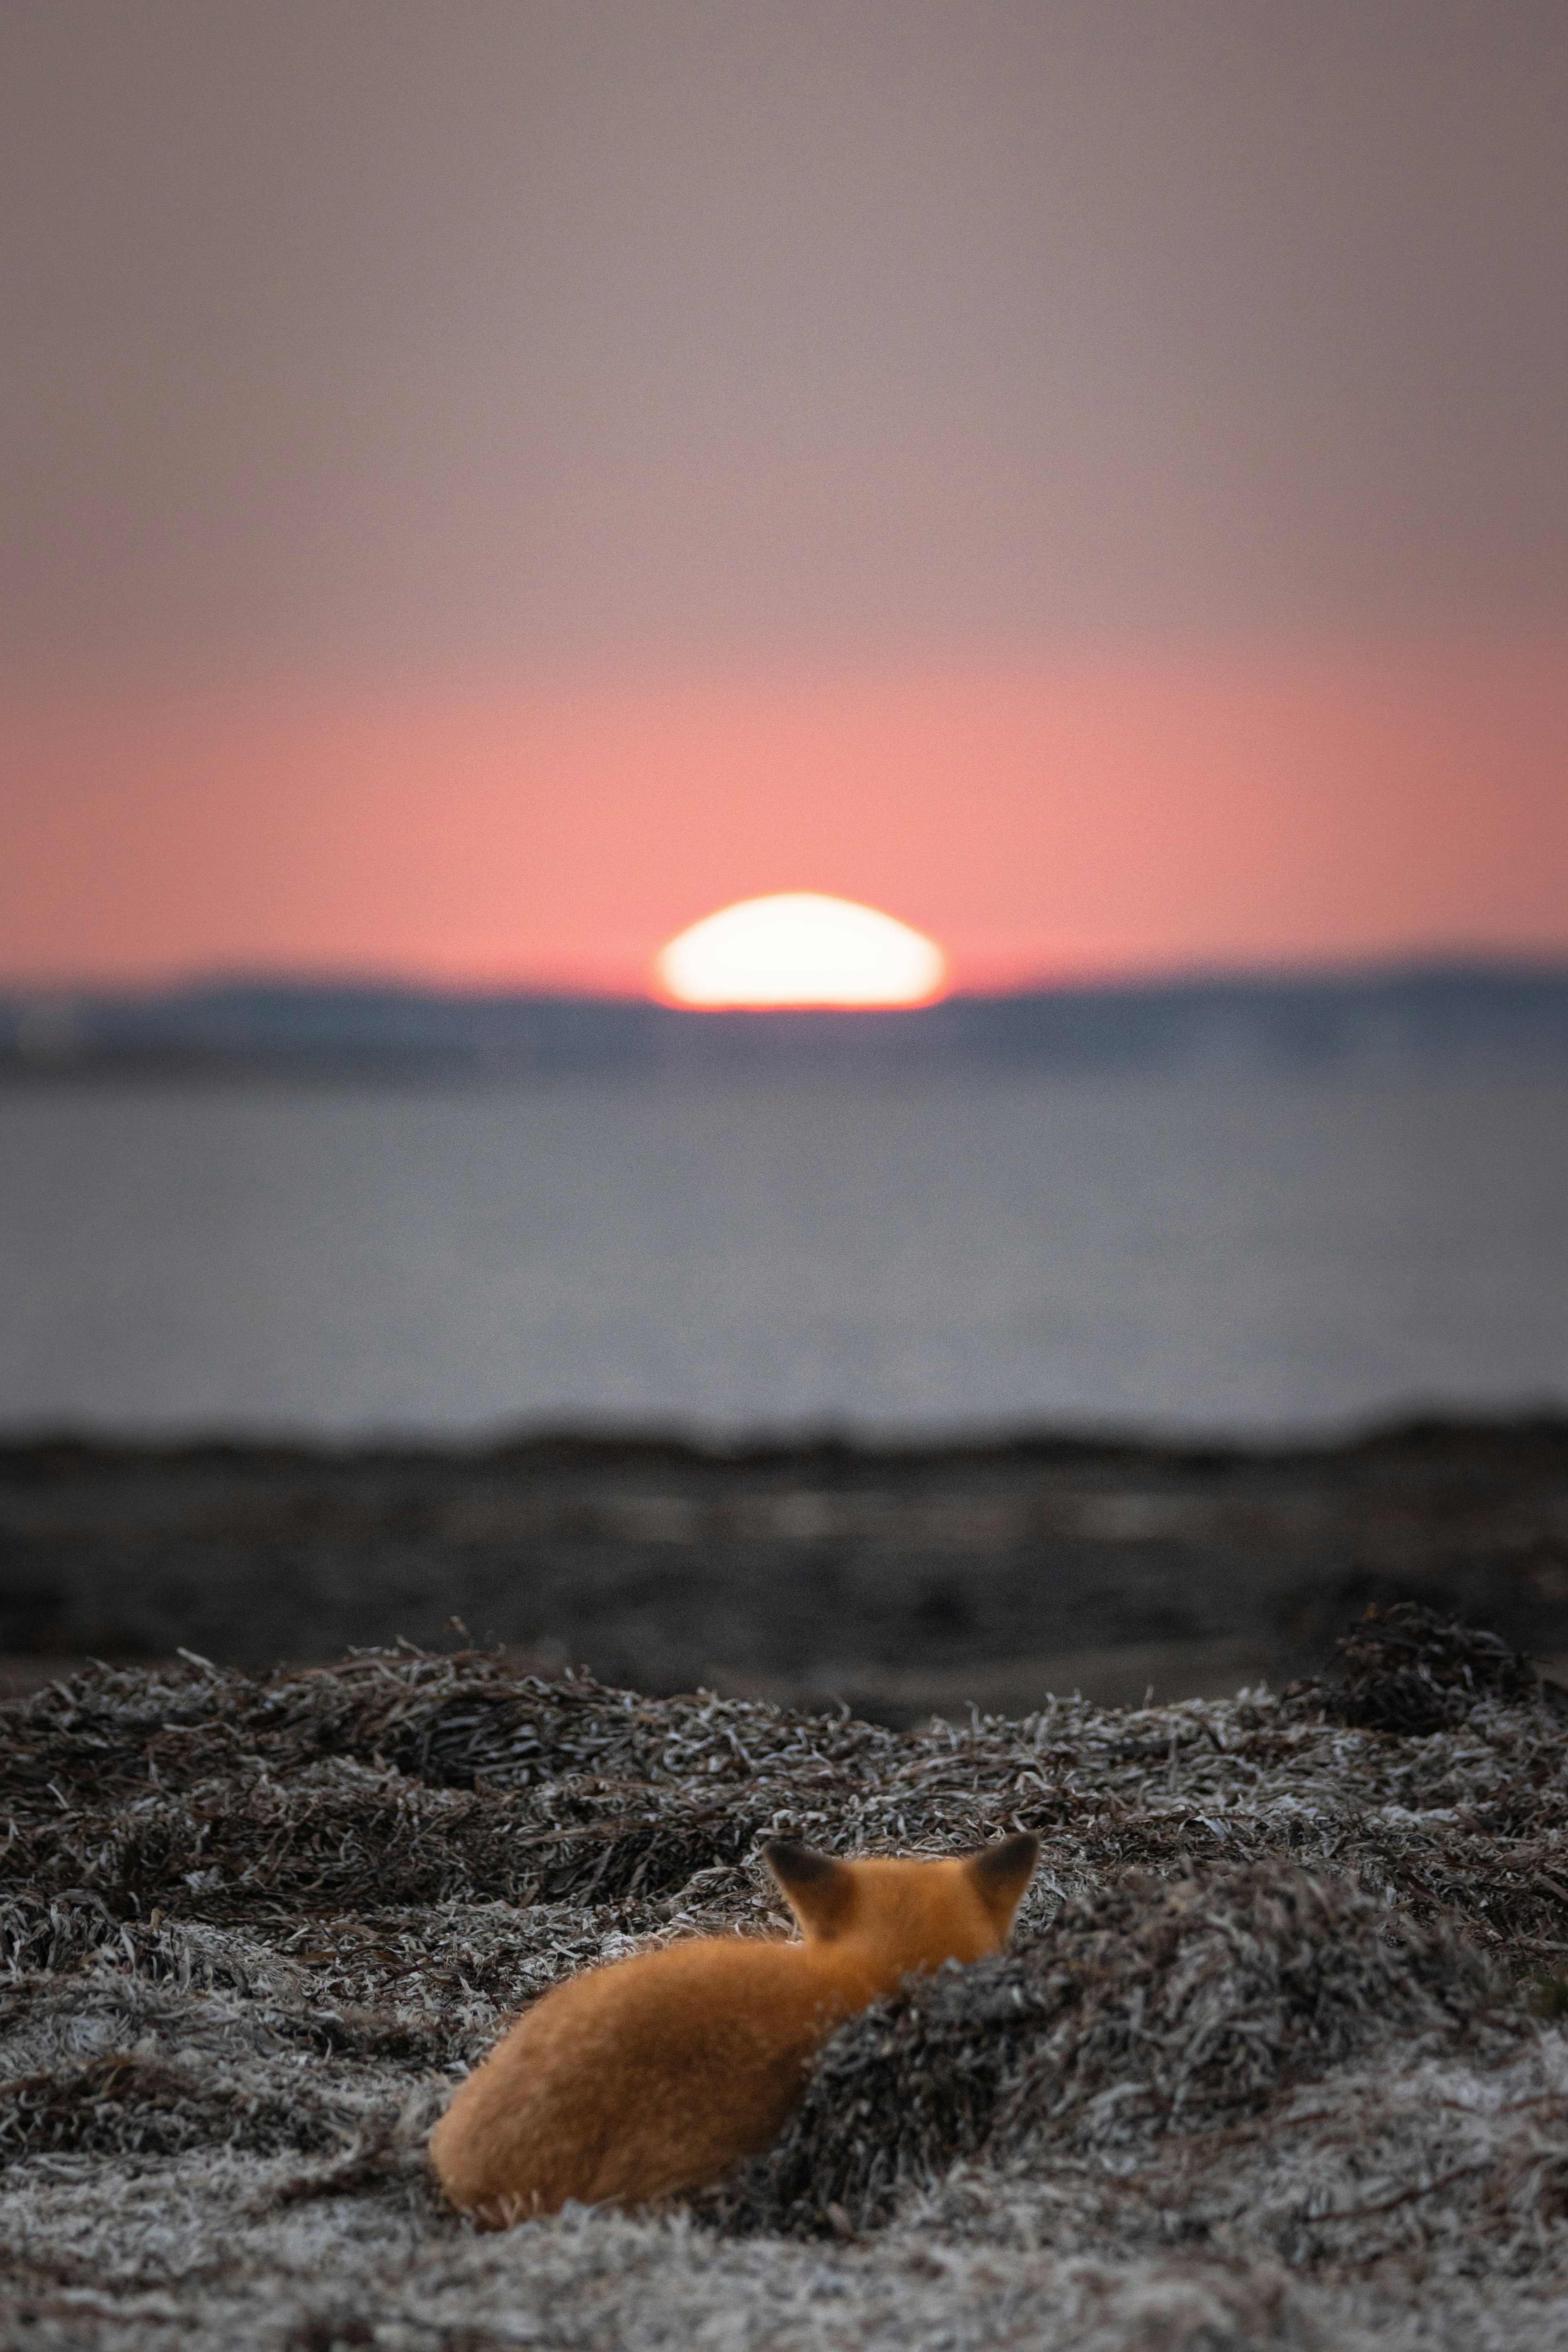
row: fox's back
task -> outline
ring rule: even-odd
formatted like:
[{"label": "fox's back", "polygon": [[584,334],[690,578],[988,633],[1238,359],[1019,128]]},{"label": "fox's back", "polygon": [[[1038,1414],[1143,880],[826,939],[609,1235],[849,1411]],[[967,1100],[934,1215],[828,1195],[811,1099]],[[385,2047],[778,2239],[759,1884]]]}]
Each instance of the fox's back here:
[{"label": "fox's back", "polygon": [[431,2153],[452,2200],[489,2221],[508,2221],[567,2200],[647,2200],[710,2179],[773,2140],[797,2097],[810,2056],[846,2006],[811,1968],[805,1946],[734,1938],[687,1942],[576,1977],[543,1997],[461,2089],[432,2136]]}]

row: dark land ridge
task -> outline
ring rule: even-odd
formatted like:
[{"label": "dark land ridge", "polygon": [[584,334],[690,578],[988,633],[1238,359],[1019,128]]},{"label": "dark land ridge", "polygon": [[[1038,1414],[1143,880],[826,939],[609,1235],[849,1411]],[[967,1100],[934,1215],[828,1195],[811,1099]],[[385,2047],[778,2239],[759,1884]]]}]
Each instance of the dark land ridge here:
[{"label": "dark land ridge", "polygon": [[1568,968],[1560,963],[1452,960],[1340,971],[1202,975],[950,997],[931,1006],[900,1012],[691,1012],[642,1000],[268,981],[213,982],[153,992],[40,991],[0,992],[0,1081],[93,1076],[263,1076],[503,1080],[579,1073],[689,1078],[816,1072],[1149,1070],[1231,1064],[1279,1070],[1568,1067]]},{"label": "dark land ridge", "polygon": [[582,1664],[603,1680],[663,1695],[700,1687],[811,1707],[843,1699],[858,1714],[896,1727],[975,1706],[1016,1717],[1074,1689],[1104,1705],[1220,1695],[1321,1667],[1340,1628],[1369,1604],[1415,1601],[1490,1630],[1541,1661],[1568,1654],[1568,1418],[1500,1423],[1415,1423],[1324,1446],[1170,1445],[1037,1434],[994,1444],[880,1449],[834,1443],[707,1449],[676,1439],[542,1435],[484,1448],[110,1445],[61,1437],[0,1447],[0,1643],[12,1689],[33,1685],[85,1654],[124,1663],[190,1650],[220,1664],[324,1661],[368,1644],[450,1645],[454,1633],[551,1672]]}]

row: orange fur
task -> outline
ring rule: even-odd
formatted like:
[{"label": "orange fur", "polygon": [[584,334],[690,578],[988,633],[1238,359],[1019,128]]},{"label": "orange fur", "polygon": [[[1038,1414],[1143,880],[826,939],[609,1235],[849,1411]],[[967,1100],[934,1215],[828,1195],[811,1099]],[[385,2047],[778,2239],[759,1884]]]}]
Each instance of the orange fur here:
[{"label": "orange fur", "polygon": [[634,2203],[718,2180],[739,2160],[771,2145],[802,2093],[811,2056],[837,2024],[916,1972],[980,1958],[1000,1947],[1037,1860],[1037,1840],[1020,1834],[963,1860],[833,1860],[782,1841],[763,1852],[801,1926],[802,1941],[715,1938],[688,1941],[588,1971],[556,1987],[528,2011],[461,2086],[430,2137],[430,2154],[447,2197],[486,2227],[498,2227],[576,2201]]}]

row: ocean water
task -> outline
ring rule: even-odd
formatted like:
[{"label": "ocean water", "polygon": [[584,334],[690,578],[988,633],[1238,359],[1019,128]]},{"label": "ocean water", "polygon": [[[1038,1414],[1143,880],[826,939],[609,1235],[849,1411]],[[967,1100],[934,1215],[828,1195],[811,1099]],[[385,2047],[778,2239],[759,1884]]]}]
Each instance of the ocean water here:
[{"label": "ocean water", "polygon": [[835,1077],[687,1085],[587,1076],[508,1088],[64,1084],[0,1093],[0,1428],[101,1433],[476,1436],[540,1425],[675,1429],[716,1434],[828,1429],[914,1435],[1047,1423],[1092,1429],[1309,1433],[1425,1407],[1504,1412],[1568,1402],[1568,1079],[1554,1076],[1275,1075],[1250,1070],[1196,1075]]}]

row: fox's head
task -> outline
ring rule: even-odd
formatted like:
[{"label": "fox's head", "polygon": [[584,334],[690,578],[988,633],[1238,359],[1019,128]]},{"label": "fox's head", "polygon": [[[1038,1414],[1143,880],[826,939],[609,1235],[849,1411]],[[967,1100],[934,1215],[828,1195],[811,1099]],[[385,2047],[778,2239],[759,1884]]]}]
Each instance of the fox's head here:
[{"label": "fox's head", "polygon": [[835,1945],[844,1956],[900,1975],[937,1968],[949,1959],[970,1962],[1001,1948],[1039,1858],[1038,1838],[1024,1832],[962,1858],[936,1860],[881,1859],[837,1860],[790,1841],[773,1839],[763,1847],[763,1859],[784,1892],[809,1945]]}]

